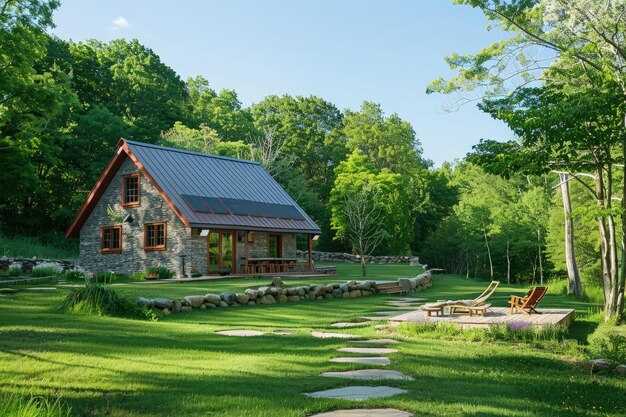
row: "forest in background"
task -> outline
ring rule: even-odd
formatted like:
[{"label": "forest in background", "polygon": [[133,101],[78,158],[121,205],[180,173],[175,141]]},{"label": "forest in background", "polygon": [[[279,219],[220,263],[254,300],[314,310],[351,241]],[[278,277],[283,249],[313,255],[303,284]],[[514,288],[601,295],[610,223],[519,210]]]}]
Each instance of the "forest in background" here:
[{"label": "forest in background", "polygon": [[[530,159],[510,161],[497,155],[519,154],[516,144],[482,141],[466,159],[435,168],[423,153],[418,137],[411,125],[396,114],[386,115],[379,105],[365,100],[358,110],[341,110],[323,98],[312,96],[270,96],[246,108],[232,89],[217,91],[201,75],[184,80],[153,51],[136,40],[69,42],[48,34],[57,1],[18,1],[3,9],[0,16],[0,147],[3,156],[0,177],[0,224],[4,236],[56,236],[64,232],[111,157],[119,137],[259,161],[323,229],[316,250],[354,251],[345,210],[353,196],[365,195],[369,207],[376,211],[376,244],[370,253],[395,255],[418,254],[424,263],[471,277],[494,277],[512,282],[541,282],[546,278],[566,276],[564,217],[559,175],[543,169],[526,172],[511,166],[528,165],[543,154],[530,152]],[[551,85],[540,90],[526,90],[505,102],[485,101],[480,108],[505,122],[522,137],[542,129],[544,136],[556,120],[543,120],[538,114],[551,114],[563,127],[607,107],[616,111],[602,113],[604,127],[619,123],[620,96],[609,82],[599,100],[591,100],[581,92],[570,112],[564,112],[563,98],[575,95]],[[584,286],[602,286],[597,206],[586,190],[594,182],[579,176],[570,186],[576,255]],[[530,116],[519,113],[519,101],[526,100],[524,110],[536,104],[533,129],[521,122]],[[618,190],[623,185],[619,171],[612,176],[610,188]],[[594,166],[578,165],[583,170]]]}]

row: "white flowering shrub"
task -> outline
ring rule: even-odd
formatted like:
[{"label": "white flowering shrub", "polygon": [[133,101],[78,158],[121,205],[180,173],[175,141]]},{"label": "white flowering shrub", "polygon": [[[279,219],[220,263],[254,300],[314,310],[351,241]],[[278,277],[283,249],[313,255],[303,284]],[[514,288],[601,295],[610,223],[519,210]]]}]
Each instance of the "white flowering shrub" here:
[{"label": "white flowering shrub", "polygon": [[39,277],[54,276],[63,272],[63,268],[60,264],[51,262],[43,262],[33,267],[32,274],[33,277]]}]

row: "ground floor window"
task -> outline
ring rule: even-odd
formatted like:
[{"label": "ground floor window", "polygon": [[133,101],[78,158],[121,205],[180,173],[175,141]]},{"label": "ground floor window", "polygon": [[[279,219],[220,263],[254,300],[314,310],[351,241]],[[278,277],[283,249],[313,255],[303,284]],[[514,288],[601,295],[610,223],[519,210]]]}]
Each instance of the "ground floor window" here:
[{"label": "ground floor window", "polygon": [[270,234],[268,240],[268,257],[273,258],[282,258],[282,235],[278,234]]},{"label": "ground floor window", "polygon": [[121,226],[111,226],[109,227],[102,227],[100,239],[101,243],[101,253],[117,253],[121,252],[122,246],[122,233]]},{"label": "ground floor window", "polygon": [[153,223],[151,224],[145,224],[144,235],[144,250],[166,250],[166,223]]}]

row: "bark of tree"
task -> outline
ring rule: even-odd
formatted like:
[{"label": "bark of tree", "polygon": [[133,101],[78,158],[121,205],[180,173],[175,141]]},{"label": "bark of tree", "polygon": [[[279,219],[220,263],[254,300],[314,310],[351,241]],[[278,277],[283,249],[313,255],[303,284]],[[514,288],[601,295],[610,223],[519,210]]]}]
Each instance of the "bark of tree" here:
[{"label": "bark of tree", "polygon": [[[543,285],[543,272],[542,253],[541,234],[541,230],[539,227],[537,230],[538,256],[538,266],[540,278],[540,285],[544,286]],[[580,278],[578,280],[580,283]],[[533,279],[534,281],[534,276]],[[582,293],[582,288],[581,291]]]},{"label": "bark of tree", "polygon": [[492,281],[494,277],[493,267],[493,264],[491,255],[490,246],[488,241],[486,229],[483,229],[484,236],[485,242],[488,258],[490,270],[490,275]]},{"label": "bark of tree", "polygon": [[507,239],[506,245],[506,249],[507,269],[507,283],[510,284],[511,282],[511,269],[510,250],[510,243]]},{"label": "bark of tree", "polygon": [[573,220],[571,215],[572,211],[569,189],[569,174],[563,173],[559,173],[560,179],[564,212],[565,242],[565,254],[568,277],[568,294],[573,294],[577,296],[582,295],[582,285],[578,268],[577,268],[574,245],[574,231]]}]

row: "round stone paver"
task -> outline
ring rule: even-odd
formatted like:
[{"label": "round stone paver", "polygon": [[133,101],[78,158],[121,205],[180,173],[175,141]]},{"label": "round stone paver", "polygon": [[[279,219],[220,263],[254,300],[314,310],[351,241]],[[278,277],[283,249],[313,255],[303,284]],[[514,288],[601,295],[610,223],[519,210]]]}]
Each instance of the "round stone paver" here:
[{"label": "round stone paver", "polygon": [[337,322],[339,323],[334,323],[330,325],[330,327],[335,328],[343,328],[358,327],[368,325],[368,323],[366,322]]},{"label": "round stone paver", "polygon": [[264,334],[263,332],[255,330],[225,330],[223,331],[219,331],[215,332],[216,334],[228,336],[243,337],[247,337],[260,336]]},{"label": "round stone paver", "polygon": [[413,381],[414,378],[397,371],[380,369],[364,369],[362,370],[340,372],[327,372],[321,373],[321,376],[326,377],[332,377],[352,379],[359,379],[376,380],[383,379],[406,380]]},{"label": "round stone paver", "polygon": [[295,333],[295,331],[293,330],[275,330],[271,333],[278,335],[291,335]]},{"label": "round stone paver", "polygon": [[384,345],[389,344],[399,344],[400,342],[396,340],[392,339],[367,339],[365,340],[353,340],[349,341],[349,343],[370,344]]},{"label": "round stone paver", "polygon": [[341,352],[351,353],[368,354],[386,354],[395,353],[399,350],[388,348],[379,348],[357,347],[345,347],[336,349]]},{"label": "round stone paver", "polygon": [[378,386],[374,387],[370,386],[351,386],[308,393],[305,395],[315,398],[333,398],[355,400],[363,400],[371,398],[381,398],[388,397],[407,392],[406,390],[385,386]]},{"label": "round stone paver", "polygon": [[310,416],[311,417],[412,417],[413,414],[401,410],[393,409],[352,409],[350,410],[339,410],[321,413]]},{"label": "round stone paver", "polygon": [[384,357],[339,357],[330,359],[331,362],[340,363],[359,363],[376,364],[385,366],[390,364],[392,362],[388,358]]},{"label": "round stone paver", "polygon": [[321,332],[313,332],[311,333],[312,337],[321,338],[332,338],[351,339],[357,339],[362,337],[363,336],[348,334],[341,333]]}]

